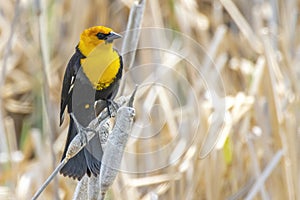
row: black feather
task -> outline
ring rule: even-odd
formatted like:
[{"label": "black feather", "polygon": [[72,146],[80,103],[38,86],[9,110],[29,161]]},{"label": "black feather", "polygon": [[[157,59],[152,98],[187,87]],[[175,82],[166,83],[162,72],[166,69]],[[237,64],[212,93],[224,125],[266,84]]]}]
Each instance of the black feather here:
[{"label": "black feather", "polygon": [[[107,88],[100,90],[95,90],[92,86],[82,70],[80,63],[81,59],[85,58],[77,47],[67,66],[64,77],[61,98],[60,124],[62,124],[64,118],[63,115],[65,109],[68,108],[68,113],[73,113],[77,120],[83,127],[87,127],[90,122],[95,119],[94,102],[98,100],[113,100],[117,94],[119,86],[119,81],[122,75],[123,64],[121,55],[119,56],[120,66],[117,74],[113,82]],[[61,174],[80,180],[86,173],[89,177],[92,174],[96,176],[99,175],[100,171],[102,155],[103,154],[101,145],[99,135],[95,135],[89,142],[84,149],[81,150],[77,155],[70,159],[60,171]],[[70,121],[67,139],[62,158],[64,160],[69,145],[72,140],[78,133],[76,125],[70,116]],[[101,112],[104,108],[98,112]]]}]

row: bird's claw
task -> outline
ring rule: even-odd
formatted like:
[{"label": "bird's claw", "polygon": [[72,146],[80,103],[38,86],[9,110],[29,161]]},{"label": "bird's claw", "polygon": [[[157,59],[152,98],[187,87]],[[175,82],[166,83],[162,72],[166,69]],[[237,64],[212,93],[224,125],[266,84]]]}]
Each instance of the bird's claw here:
[{"label": "bird's claw", "polygon": [[72,118],[75,123],[76,127],[78,131],[79,137],[80,135],[80,140],[82,143],[81,145],[87,144],[88,140],[87,135],[88,132],[93,132],[94,134],[98,133],[93,129],[88,127],[83,127],[77,120],[73,113],[70,113],[70,114]]},{"label": "bird's claw", "polygon": [[[118,109],[119,106],[118,105],[116,102],[110,99],[106,100],[107,102],[107,107],[108,115],[111,117],[115,117],[111,115],[113,114],[111,113],[116,113]],[[113,112],[110,111],[109,105],[111,105],[111,106],[113,110]]]}]

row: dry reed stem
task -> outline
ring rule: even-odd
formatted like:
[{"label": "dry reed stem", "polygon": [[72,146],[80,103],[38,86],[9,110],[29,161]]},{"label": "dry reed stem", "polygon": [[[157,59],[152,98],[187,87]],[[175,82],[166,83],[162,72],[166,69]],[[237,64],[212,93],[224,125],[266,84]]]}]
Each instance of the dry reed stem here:
[{"label": "dry reed stem", "polygon": [[[156,76],[161,76],[165,80],[171,80],[171,88],[182,98],[181,107],[176,105],[172,96],[164,89],[155,88],[151,85],[139,88],[135,103],[137,107],[136,125],[128,142],[127,155],[136,154],[140,156],[125,156],[122,165],[126,171],[120,173],[109,192],[111,199],[226,199],[298,199],[300,194],[299,175],[299,108],[299,45],[299,0],[274,1],[198,0],[158,1],[146,1],[144,10],[142,27],[154,26],[173,29],[194,39],[203,49],[199,51],[192,42],[172,34],[159,36],[156,32],[145,37],[142,29],[138,44],[139,50],[133,59],[136,66],[157,63],[168,67],[185,78],[194,90],[186,93],[188,89],[180,80],[161,67],[136,74],[132,73],[124,83],[124,93],[132,90],[137,79],[139,84],[154,82]],[[117,32],[125,30],[131,5],[137,1],[125,0],[112,2],[107,0],[89,2],[64,0],[49,2],[44,0],[46,11],[44,21],[48,30],[45,39],[49,41],[44,58],[40,52],[38,10],[27,1],[20,2],[20,12],[14,12],[19,1],[4,1],[0,3],[0,65],[6,62],[5,78],[1,90],[2,118],[0,118],[0,140],[0,199],[6,198],[28,199],[49,172],[50,162],[45,162],[44,155],[50,155],[49,137],[42,137],[42,128],[47,116],[42,116],[40,88],[44,86],[41,80],[43,61],[48,56],[48,67],[44,69],[50,79],[47,93],[51,106],[47,113],[49,119],[54,120],[50,128],[54,130],[54,153],[59,159],[64,143],[67,130],[67,122],[61,128],[57,128],[61,83],[66,64],[78,41],[80,32],[89,26],[98,25],[110,26]],[[215,111],[215,104],[221,103],[226,102],[223,109],[227,112],[225,126],[216,149],[211,151],[217,139],[215,133],[220,125],[209,120]],[[59,193],[61,199],[70,199],[75,188],[74,181],[59,176]],[[208,90],[203,84],[204,80],[212,83],[225,94],[213,104],[207,94]],[[168,165],[153,172],[138,173],[155,166],[164,160],[174,160]],[[142,155],[170,145],[173,147],[161,154],[141,159]],[[139,48],[150,43],[163,50],[150,52]],[[42,194],[45,199],[54,199],[51,186]],[[204,72],[202,63],[209,67],[208,73],[202,77],[197,75],[197,71]],[[160,182],[152,177],[171,177]],[[192,133],[196,133],[192,142],[188,143]],[[190,65],[185,62],[187,58],[193,58]],[[15,20],[14,13],[19,14],[19,20]],[[6,46],[11,36],[11,47]],[[36,130],[35,137],[31,135],[32,130]],[[183,155],[174,161],[178,154]],[[160,131],[154,133],[151,129]],[[12,52],[7,56],[6,51]],[[129,184],[133,179],[134,185]],[[278,154],[281,158],[278,163]]]},{"label": "dry reed stem", "polygon": [[254,198],[254,196],[256,193],[261,187],[264,183],[264,182],[271,173],[272,171],[277,165],[283,155],[283,151],[281,150],[279,150],[274,156],[270,162],[261,175],[256,181],[245,199],[248,200],[250,200]]},{"label": "dry reed stem", "polygon": [[[15,13],[13,19],[12,23],[10,25],[9,36],[7,42],[3,51],[4,51],[2,59],[2,65],[0,83],[0,88],[3,89],[7,71],[7,65],[9,57],[11,53],[12,45],[12,41],[15,31],[15,27],[17,26],[17,22],[19,17],[19,11],[20,1],[18,0],[15,2],[14,13]],[[3,107],[3,100],[1,97],[0,102],[0,137],[2,142],[1,143],[0,152],[9,153],[10,150],[6,143],[8,142],[8,140],[5,134],[5,127],[4,120],[5,120]]]},{"label": "dry reed stem", "polygon": [[249,44],[255,52],[259,54],[262,53],[262,45],[260,41],[254,33],[250,26],[246,20],[240,12],[234,3],[230,0],[220,0],[220,1],[224,7],[233,19],[247,40]]},{"label": "dry reed stem", "polygon": [[124,65],[127,69],[131,68],[134,62],[135,56],[135,51],[137,48],[139,39],[141,24],[142,26],[142,20],[143,18],[146,1],[147,0],[135,0],[131,8],[126,30],[124,38],[124,42],[122,46],[122,51],[120,51],[124,54],[130,52],[130,50],[134,50],[134,52],[130,53],[128,59],[124,61]]},{"label": "dry reed stem", "polygon": [[[43,95],[42,97],[43,101],[43,113],[45,121],[44,131],[49,138],[50,144],[50,148],[52,163],[52,169],[55,170],[56,160],[56,156],[53,147],[54,141],[55,123],[50,115],[53,108],[53,104],[49,98],[51,83],[51,77],[50,52],[48,41],[48,36],[47,38],[48,32],[47,14],[48,12],[47,7],[45,1],[35,0],[37,12],[36,14],[38,17],[39,30],[40,46],[42,57],[43,66],[42,70],[43,76],[43,87],[42,91]],[[53,191],[55,199],[58,199],[58,181],[56,177],[54,179],[54,187]]]},{"label": "dry reed stem", "polygon": [[[143,17],[146,4],[146,0],[135,0],[131,7],[124,38],[122,46],[121,54],[128,56],[126,57],[128,58],[123,61],[124,68],[128,70],[129,69],[133,66],[139,39],[140,35],[141,28],[142,22]],[[125,84],[123,80],[122,80],[120,85],[119,94],[122,95],[124,91]]]}]

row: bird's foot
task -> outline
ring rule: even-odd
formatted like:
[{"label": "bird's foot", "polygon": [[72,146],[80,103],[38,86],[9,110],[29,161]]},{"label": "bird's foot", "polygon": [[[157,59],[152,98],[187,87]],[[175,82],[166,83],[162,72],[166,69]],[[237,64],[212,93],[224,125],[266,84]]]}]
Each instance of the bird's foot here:
[{"label": "bird's foot", "polygon": [[83,127],[77,120],[73,113],[70,113],[70,115],[72,118],[75,124],[78,131],[79,137],[80,135],[80,140],[82,144],[83,145],[88,143],[87,133],[89,132],[93,132],[94,134],[98,134],[97,133],[94,129],[87,127]]},{"label": "bird's foot", "polygon": [[[110,99],[107,99],[106,101],[107,105],[106,103],[108,115],[111,117],[114,117],[115,115],[116,111],[117,112],[119,105],[114,101]],[[110,107],[111,104],[111,108],[113,109],[113,112],[111,112]],[[113,113],[114,115],[112,115]]]}]

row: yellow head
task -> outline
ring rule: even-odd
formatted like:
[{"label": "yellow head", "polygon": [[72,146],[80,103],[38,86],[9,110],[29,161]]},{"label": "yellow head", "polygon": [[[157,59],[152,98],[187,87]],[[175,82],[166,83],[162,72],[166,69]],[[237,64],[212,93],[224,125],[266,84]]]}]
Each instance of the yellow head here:
[{"label": "yellow head", "polygon": [[112,45],[111,44],[113,40],[121,37],[122,36],[114,32],[113,31],[112,29],[104,26],[94,26],[83,31],[80,37],[80,41],[78,45],[78,47],[81,52],[84,56],[88,56],[94,48],[98,45],[105,44],[109,44],[111,47],[112,49]]}]

